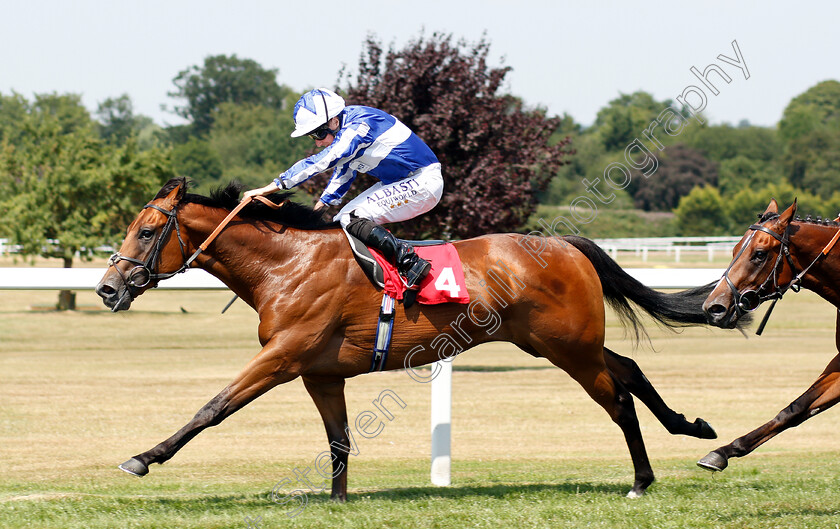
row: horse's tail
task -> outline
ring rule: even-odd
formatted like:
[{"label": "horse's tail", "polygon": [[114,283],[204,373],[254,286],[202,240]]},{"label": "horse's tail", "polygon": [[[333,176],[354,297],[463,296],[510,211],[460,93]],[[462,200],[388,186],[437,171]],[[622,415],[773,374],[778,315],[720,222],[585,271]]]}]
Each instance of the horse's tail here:
[{"label": "horse's tail", "polygon": [[646,332],[639,317],[629,302],[631,301],[642,309],[659,323],[669,328],[708,324],[702,305],[710,292],[714,289],[716,282],[691,289],[669,294],[659,292],[647,287],[627,273],[594,242],[586,238],[575,236],[564,236],[563,240],[571,244],[587,257],[594,267],[600,279],[605,300],[617,313],[624,324],[633,330],[637,342],[642,335],[646,336]]}]

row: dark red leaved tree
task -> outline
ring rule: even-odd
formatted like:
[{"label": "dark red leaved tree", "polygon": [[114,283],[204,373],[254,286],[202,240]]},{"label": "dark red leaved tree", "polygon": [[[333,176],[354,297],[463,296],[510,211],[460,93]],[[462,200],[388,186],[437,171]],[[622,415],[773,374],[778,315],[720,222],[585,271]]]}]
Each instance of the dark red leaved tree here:
[{"label": "dark red leaved tree", "polygon": [[[489,233],[519,230],[536,208],[536,194],[544,190],[568,153],[568,139],[549,146],[549,136],[560,126],[560,118],[546,118],[544,111],[526,109],[518,98],[498,93],[509,67],[492,68],[486,63],[490,44],[483,39],[473,46],[460,41],[454,44],[450,35],[435,34],[427,39],[420,37],[398,51],[391,49],[386,52],[373,35],[366,40],[355,80],[342,73],[339,79],[347,85],[343,91],[348,103],[376,107],[395,115],[429,145],[442,163],[445,187],[441,203],[432,211],[413,220],[389,227],[401,236],[409,238],[436,237],[465,238]],[[350,193],[358,193],[374,181],[363,179],[355,184]]]}]

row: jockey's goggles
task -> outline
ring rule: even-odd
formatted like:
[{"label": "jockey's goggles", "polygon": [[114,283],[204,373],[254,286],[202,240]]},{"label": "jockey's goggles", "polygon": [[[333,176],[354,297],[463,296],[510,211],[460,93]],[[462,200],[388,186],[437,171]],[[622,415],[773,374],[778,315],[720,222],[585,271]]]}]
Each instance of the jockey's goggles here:
[{"label": "jockey's goggles", "polygon": [[326,124],[324,124],[308,134],[312,138],[319,141],[325,139],[327,135],[333,133]]}]

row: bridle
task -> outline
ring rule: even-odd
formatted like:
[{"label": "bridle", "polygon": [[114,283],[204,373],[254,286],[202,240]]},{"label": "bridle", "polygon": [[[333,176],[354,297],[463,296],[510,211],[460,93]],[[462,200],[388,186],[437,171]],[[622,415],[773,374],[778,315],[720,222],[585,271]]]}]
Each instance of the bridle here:
[{"label": "bridle", "polygon": [[[790,251],[790,222],[781,235],[771,230],[762,223],[751,225],[748,230],[753,231],[743,245],[724,273],[723,277],[734,296],[736,313],[739,318],[748,312],[752,312],[764,301],[773,300],[773,304],[769,308],[757,330],[756,334],[761,334],[777,301],[781,299],[788,290],[799,292],[801,288],[802,279],[821,257],[826,256],[840,237],[839,229],[823,249],[807,266],[797,273]],[[781,247],[772,271],[758,288],[740,292],[729,277],[729,272],[759,231],[768,234],[780,242]],[[778,280],[785,261],[789,267],[793,278],[785,285],[779,285]],[[761,292],[766,290],[772,278],[772,292],[762,295]],[[775,220],[777,216],[764,221]]]},{"label": "bridle", "polygon": [[[181,235],[180,228],[177,218],[177,205],[168,211],[154,204],[148,204],[142,209],[153,208],[168,217],[152,250],[144,261],[115,252],[108,260],[109,267],[113,266],[127,287],[132,300],[136,298],[131,288],[138,289],[143,288],[151,282],[167,279],[185,271],[200,253],[200,249],[187,259],[186,246]],[[166,273],[160,273],[156,272],[162,250],[174,227],[184,262],[177,271]],[[135,265],[125,274],[115,265],[121,261],[126,261]]]},{"label": "bridle", "polygon": [[[134,290],[143,288],[153,281],[158,282],[172,277],[189,269],[197,257],[206,249],[229,222],[241,209],[255,199],[275,209],[280,208],[285,202],[275,203],[261,196],[254,196],[243,199],[225,218],[198,248],[193,254],[187,257],[186,245],[182,238],[177,217],[177,205],[168,211],[159,206],[150,203],[145,205],[143,209],[152,208],[164,214],[167,219],[152,250],[144,261],[115,252],[108,260],[109,268],[114,267],[126,287],[126,290],[133,301],[136,297]],[[173,229],[176,234],[183,260],[183,264],[176,271],[161,273],[156,271],[159,264],[161,252]],[[126,261],[135,265],[125,274],[115,265],[121,261]]]},{"label": "bridle", "polygon": [[[723,277],[732,292],[738,317],[753,311],[764,301],[781,299],[788,289],[799,292],[801,275],[796,275],[795,269],[790,253],[789,223],[782,235],[771,230],[762,224],[753,224],[748,229],[752,232],[742,246],[738,253],[724,272]],[[758,288],[740,292],[729,277],[729,273],[734,265],[749,246],[758,231],[769,234],[781,243],[781,248],[774,264],[772,271]],[[795,278],[785,286],[780,286],[777,281],[784,263],[783,256]],[[771,279],[773,291],[764,295],[760,293],[766,290]]]}]

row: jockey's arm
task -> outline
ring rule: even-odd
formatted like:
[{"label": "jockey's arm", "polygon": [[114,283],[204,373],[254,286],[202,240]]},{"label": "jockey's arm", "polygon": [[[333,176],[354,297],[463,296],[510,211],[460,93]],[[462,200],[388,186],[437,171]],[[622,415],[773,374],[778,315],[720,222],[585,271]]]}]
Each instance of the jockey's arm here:
[{"label": "jockey's arm", "polygon": [[247,191],[243,193],[243,200],[255,196],[263,196],[278,191],[279,189],[276,184],[273,182],[263,187]]}]

